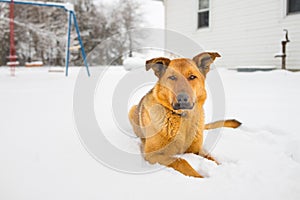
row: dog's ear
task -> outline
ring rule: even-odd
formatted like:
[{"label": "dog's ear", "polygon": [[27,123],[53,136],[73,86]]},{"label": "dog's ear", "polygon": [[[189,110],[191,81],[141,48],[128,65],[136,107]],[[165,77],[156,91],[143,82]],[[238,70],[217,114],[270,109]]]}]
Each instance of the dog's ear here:
[{"label": "dog's ear", "polygon": [[215,52],[203,52],[194,57],[193,60],[197,65],[201,73],[206,77],[206,75],[209,71],[210,70],[210,66],[214,61],[216,58],[217,57],[221,57],[219,53]]},{"label": "dog's ear", "polygon": [[170,59],[162,57],[158,57],[160,58],[154,58],[150,60],[147,60],[146,63],[146,69],[147,71],[151,69],[152,68],[155,73],[155,75],[159,78],[165,73],[166,69],[168,66],[170,62]]}]

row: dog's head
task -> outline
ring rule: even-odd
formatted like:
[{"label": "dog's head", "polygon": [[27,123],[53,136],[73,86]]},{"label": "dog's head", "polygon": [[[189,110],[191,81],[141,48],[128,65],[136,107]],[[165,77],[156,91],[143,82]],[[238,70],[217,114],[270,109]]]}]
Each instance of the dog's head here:
[{"label": "dog's head", "polygon": [[146,70],[153,69],[154,73],[159,79],[153,91],[155,96],[159,103],[172,110],[183,110],[192,109],[198,101],[204,103],[206,97],[205,82],[206,74],[210,71],[210,66],[216,58],[221,56],[215,52],[205,52],[196,56],[192,59],[182,58],[171,60],[167,58],[162,57],[156,58],[146,61]]}]

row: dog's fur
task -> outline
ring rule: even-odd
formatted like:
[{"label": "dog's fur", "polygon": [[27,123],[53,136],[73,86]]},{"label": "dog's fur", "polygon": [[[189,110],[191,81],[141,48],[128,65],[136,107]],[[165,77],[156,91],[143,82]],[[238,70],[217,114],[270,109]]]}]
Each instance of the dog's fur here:
[{"label": "dog's fur", "polygon": [[155,86],[143,97],[139,104],[132,107],[129,113],[129,118],[134,131],[137,136],[141,138],[142,143],[141,148],[144,154],[144,158],[152,164],[157,163],[170,167],[188,176],[198,177],[202,177],[197,171],[192,168],[186,160],[176,157],[177,154],[192,153],[199,155],[218,163],[211,155],[204,151],[202,147],[203,141],[203,131],[209,129],[224,127],[230,127],[234,128],[239,127],[241,123],[235,120],[220,121],[204,125],[204,114],[203,105],[206,99],[205,80],[206,74],[210,71],[210,66],[216,58],[221,56],[215,52],[205,52],[196,56],[192,59],[182,58],[172,60],[163,57],[151,59],[146,62],[146,70],[153,69],[155,74],[159,79]]}]

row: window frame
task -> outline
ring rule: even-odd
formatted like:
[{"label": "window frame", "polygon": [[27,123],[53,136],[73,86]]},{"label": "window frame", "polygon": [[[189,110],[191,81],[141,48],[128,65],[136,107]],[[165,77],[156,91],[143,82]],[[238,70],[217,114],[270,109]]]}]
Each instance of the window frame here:
[{"label": "window frame", "polygon": [[287,17],[289,15],[300,14],[300,10],[298,11],[293,12],[289,12],[289,8],[290,0],[285,0],[285,13]]},{"label": "window frame", "polygon": [[[197,0],[196,3],[197,3],[197,7],[196,22],[196,26],[197,30],[208,29],[210,28],[211,24],[211,2],[212,1],[208,0],[208,8],[200,9],[199,6],[199,1],[200,1],[202,0]],[[199,13],[206,13],[204,12],[208,12],[208,26],[205,26],[199,27]]]}]

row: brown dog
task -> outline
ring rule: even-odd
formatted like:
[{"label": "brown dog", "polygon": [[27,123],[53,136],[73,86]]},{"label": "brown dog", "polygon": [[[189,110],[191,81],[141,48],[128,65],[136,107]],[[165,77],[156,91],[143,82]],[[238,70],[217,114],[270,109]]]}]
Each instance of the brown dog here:
[{"label": "brown dog", "polygon": [[242,124],[235,120],[220,121],[205,125],[204,122],[204,114],[203,105],[206,99],[205,78],[210,69],[210,66],[216,58],[221,56],[217,53],[213,52],[205,52],[196,56],[192,59],[181,58],[172,60],[163,57],[151,59],[146,62],[146,70],[153,69],[155,74],[159,79],[154,88],[147,93],[142,99],[138,105],[132,107],[129,113],[129,118],[134,131],[137,136],[141,138],[142,144],[141,148],[144,154],[144,158],[152,164],[157,163],[173,168],[188,176],[198,177],[202,177],[197,171],[192,168],[186,160],[176,157],[177,154],[192,153],[202,156],[219,164],[213,157],[203,150],[202,146],[203,142],[203,130],[222,127],[230,127],[235,128]]}]

